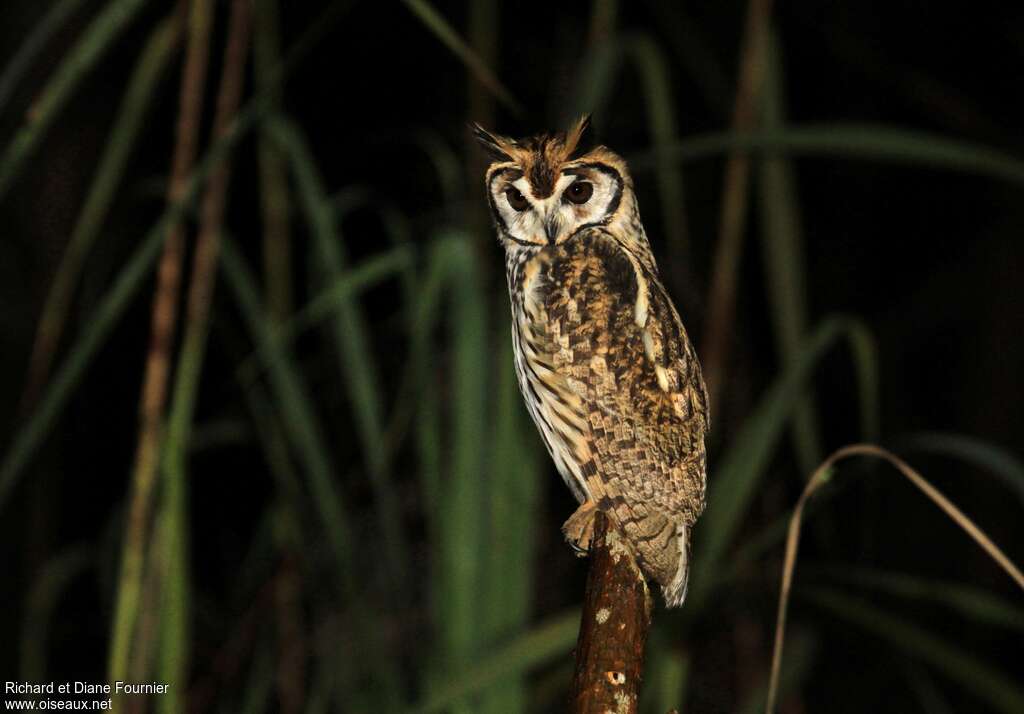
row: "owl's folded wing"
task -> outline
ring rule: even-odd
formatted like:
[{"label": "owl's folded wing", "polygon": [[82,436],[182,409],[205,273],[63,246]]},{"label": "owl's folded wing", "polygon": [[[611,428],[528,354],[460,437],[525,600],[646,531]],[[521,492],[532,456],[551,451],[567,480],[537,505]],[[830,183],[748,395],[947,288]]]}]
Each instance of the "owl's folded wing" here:
[{"label": "owl's folded wing", "polygon": [[678,316],[656,276],[651,273],[612,239],[598,234],[580,243],[579,258],[565,263],[553,277],[562,288],[551,292],[546,308],[551,320],[555,370],[567,378],[570,388],[580,397],[587,419],[587,440],[595,462],[591,478],[599,479],[602,493],[631,496],[630,500],[692,523],[703,509],[707,399],[698,361]]}]

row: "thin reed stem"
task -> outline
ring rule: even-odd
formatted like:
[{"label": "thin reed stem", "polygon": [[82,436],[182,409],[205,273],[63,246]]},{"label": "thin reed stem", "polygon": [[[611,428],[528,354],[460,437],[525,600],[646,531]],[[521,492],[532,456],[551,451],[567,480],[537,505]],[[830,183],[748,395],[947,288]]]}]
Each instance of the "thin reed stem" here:
[{"label": "thin reed stem", "polygon": [[[160,260],[151,317],[151,333],[139,409],[139,438],[134,461],[128,521],[121,555],[121,569],[114,620],[108,674],[111,681],[124,680],[127,676],[142,589],[144,557],[149,532],[155,481],[161,443],[172,347],[176,328],[184,246],[184,227],[182,221],[175,221],[169,229]],[[179,111],[167,202],[173,206],[184,198],[191,172],[196,159],[208,62],[210,30],[212,19],[212,0],[195,0],[190,7],[188,22],[188,41],[179,97]]]},{"label": "thin reed stem", "polygon": [[73,94],[88,74],[101,60],[146,4],[145,0],[111,0],[95,17],[66,55],[26,113],[24,122],[6,148],[0,154],[0,201],[4,198],[25,164]]},{"label": "thin reed stem", "polygon": [[[286,160],[279,148],[266,136],[261,134],[258,147],[258,158],[263,226],[263,261],[266,284],[267,310],[277,324],[287,319],[293,310],[291,236],[290,226],[291,204],[287,176]],[[281,61],[281,54],[279,30],[280,18],[278,0],[258,0],[255,4],[253,45],[256,82],[259,89],[268,92],[272,112],[280,110],[282,90],[274,81],[274,71]]]},{"label": "thin reed stem", "polygon": [[[163,606],[165,615],[162,631],[162,680],[176,685],[158,702],[161,712],[178,712],[184,708],[183,692],[187,683],[189,628],[189,595],[187,562],[186,497],[186,457],[206,346],[210,312],[216,276],[227,191],[231,174],[231,160],[225,160],[212,173],[200,206],[200,224],[189,289],[185,330],[178,365],[162,463],[165,490],[161,513],[165,542],[162,566],[166,568]],[[233,0],[213,127],[213,141],[227,135],[236,116],[242,93],[250,30],[251,1]]]},{"label": "thin reed stem", "polygon": [[608,41],[616,30],[619,8],[618,0],[594,0],[591,5],[591,12],[588,33],[588,44],[592,47]]},{"label": "thin reed stem", "polygon": [[179,44],[180,24],[175,18],[168,18],[156,27],[143,51],[126,91],[104,152],[100,160],[87,197],[79,213],[72,233],[54,276],[41,313],[30,357],[25,389],[22,396],[21,411],[26,414],[33,409],[48,378],[61,338],[80,272],[112,205],[159,83]]},{"label": "thin reed stem", "polygon": [[18,84],[29,71],[33,63],[62,26],[79,8],[83,4],[83,0],[57,0],[52,3],[43,17],[33,28],[11,58],[7,61],[6,66],[0,74],[0,114],[6,110],[6,106]]},{"label": "thin reed stem", "polygon": [[[710,399],[711,414],[716,413],[720,391],[719,387],[728,357],[729,337],[733,330],[737,277],[742,253],[747,214],[750,162],[748,154],[735,152],[729,156],[724,178],[718,240],[715,253],[704,343],[704,374]],[[772,0],[749,0],[731,128],[735,133],[748,132],[756,126],[765,66],[765,54],[772,4]]]},{"label": "thin reed stem", "polygon": [[766,710],[767,714],[774,712],[776,703],[783,650],[788,605],[797,556],[804,509],[810,497],[830,480],[831,470],[837,462],[855,456],[868,456],[883,459],[893,466],[977,543],[1015,582],[1024,591],[1024,574],[973,520],[967,516],[943,494],[901,459],[885,449],[869,444],[855,444],[841,448],[828,457],[815,471],[805,487],[791,516],[786,544],[774,641],[774,648]]},{"label": "thin reed stem", "polygon": [[495,97],[515,116],[523,116],[524,107],[499,80],[492,69],[462,37],[458,34],[447,20],[427,0],[403,0],[403,2],[420,22],[426,26],[463,64],[476,81]]}]

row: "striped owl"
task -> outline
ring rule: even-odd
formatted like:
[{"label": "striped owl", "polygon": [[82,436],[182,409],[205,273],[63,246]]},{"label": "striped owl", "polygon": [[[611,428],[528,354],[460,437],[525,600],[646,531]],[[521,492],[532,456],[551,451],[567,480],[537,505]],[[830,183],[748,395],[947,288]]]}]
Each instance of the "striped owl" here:
[{"label": "striped owl", "polygon": [[700,365],[677,311],[662,284],[641,220],[626,161],[605,147],[580,149],[590,120],[583,118],[566,132],[515,140],[474,127],[475,135],[493,159],[484,182],[498,238],[504,248],[511,305],[515,369],[526,405],[562,478],[581,505],[563,525],[563,534],[581,555],[590,547],[596,508],[606,514],[628,542],[644,575],[660,584],[667,607],[681,606],[687,591],[691,528],[704,509],[706,476],[705,433],[709,425],[708,402]]}]

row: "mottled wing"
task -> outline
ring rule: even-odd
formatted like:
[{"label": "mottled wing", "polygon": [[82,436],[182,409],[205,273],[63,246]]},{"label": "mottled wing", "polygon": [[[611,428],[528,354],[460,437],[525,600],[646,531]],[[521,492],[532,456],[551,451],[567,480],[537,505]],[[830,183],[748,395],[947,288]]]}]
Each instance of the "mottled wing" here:
[{"label": "mottled wing", "polygon": [[596,228],[566,244],[549,265],[546,306],[555,372],[565,376],[569,388],[581,397],[588,418],[585,438],[592,461],[581,468],[600,509],[611,514],[635,548],[649,574],[666,586],[685,564],[686,531],[704,509],[706,396],[698,362],[684,329],[658,278],[611,238]]}]

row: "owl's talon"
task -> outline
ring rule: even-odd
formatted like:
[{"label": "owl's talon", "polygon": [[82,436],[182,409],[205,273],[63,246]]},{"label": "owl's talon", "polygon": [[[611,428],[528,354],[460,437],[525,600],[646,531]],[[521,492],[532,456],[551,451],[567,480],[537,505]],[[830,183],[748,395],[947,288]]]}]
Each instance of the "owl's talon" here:
[{"label": "owl's talon", "polygon": [[562,531],[567,541],[579,557],[586,557],[593,537],[594,523],[596,508],[594,501],[585,501],[570,517],[562,526]]}]

